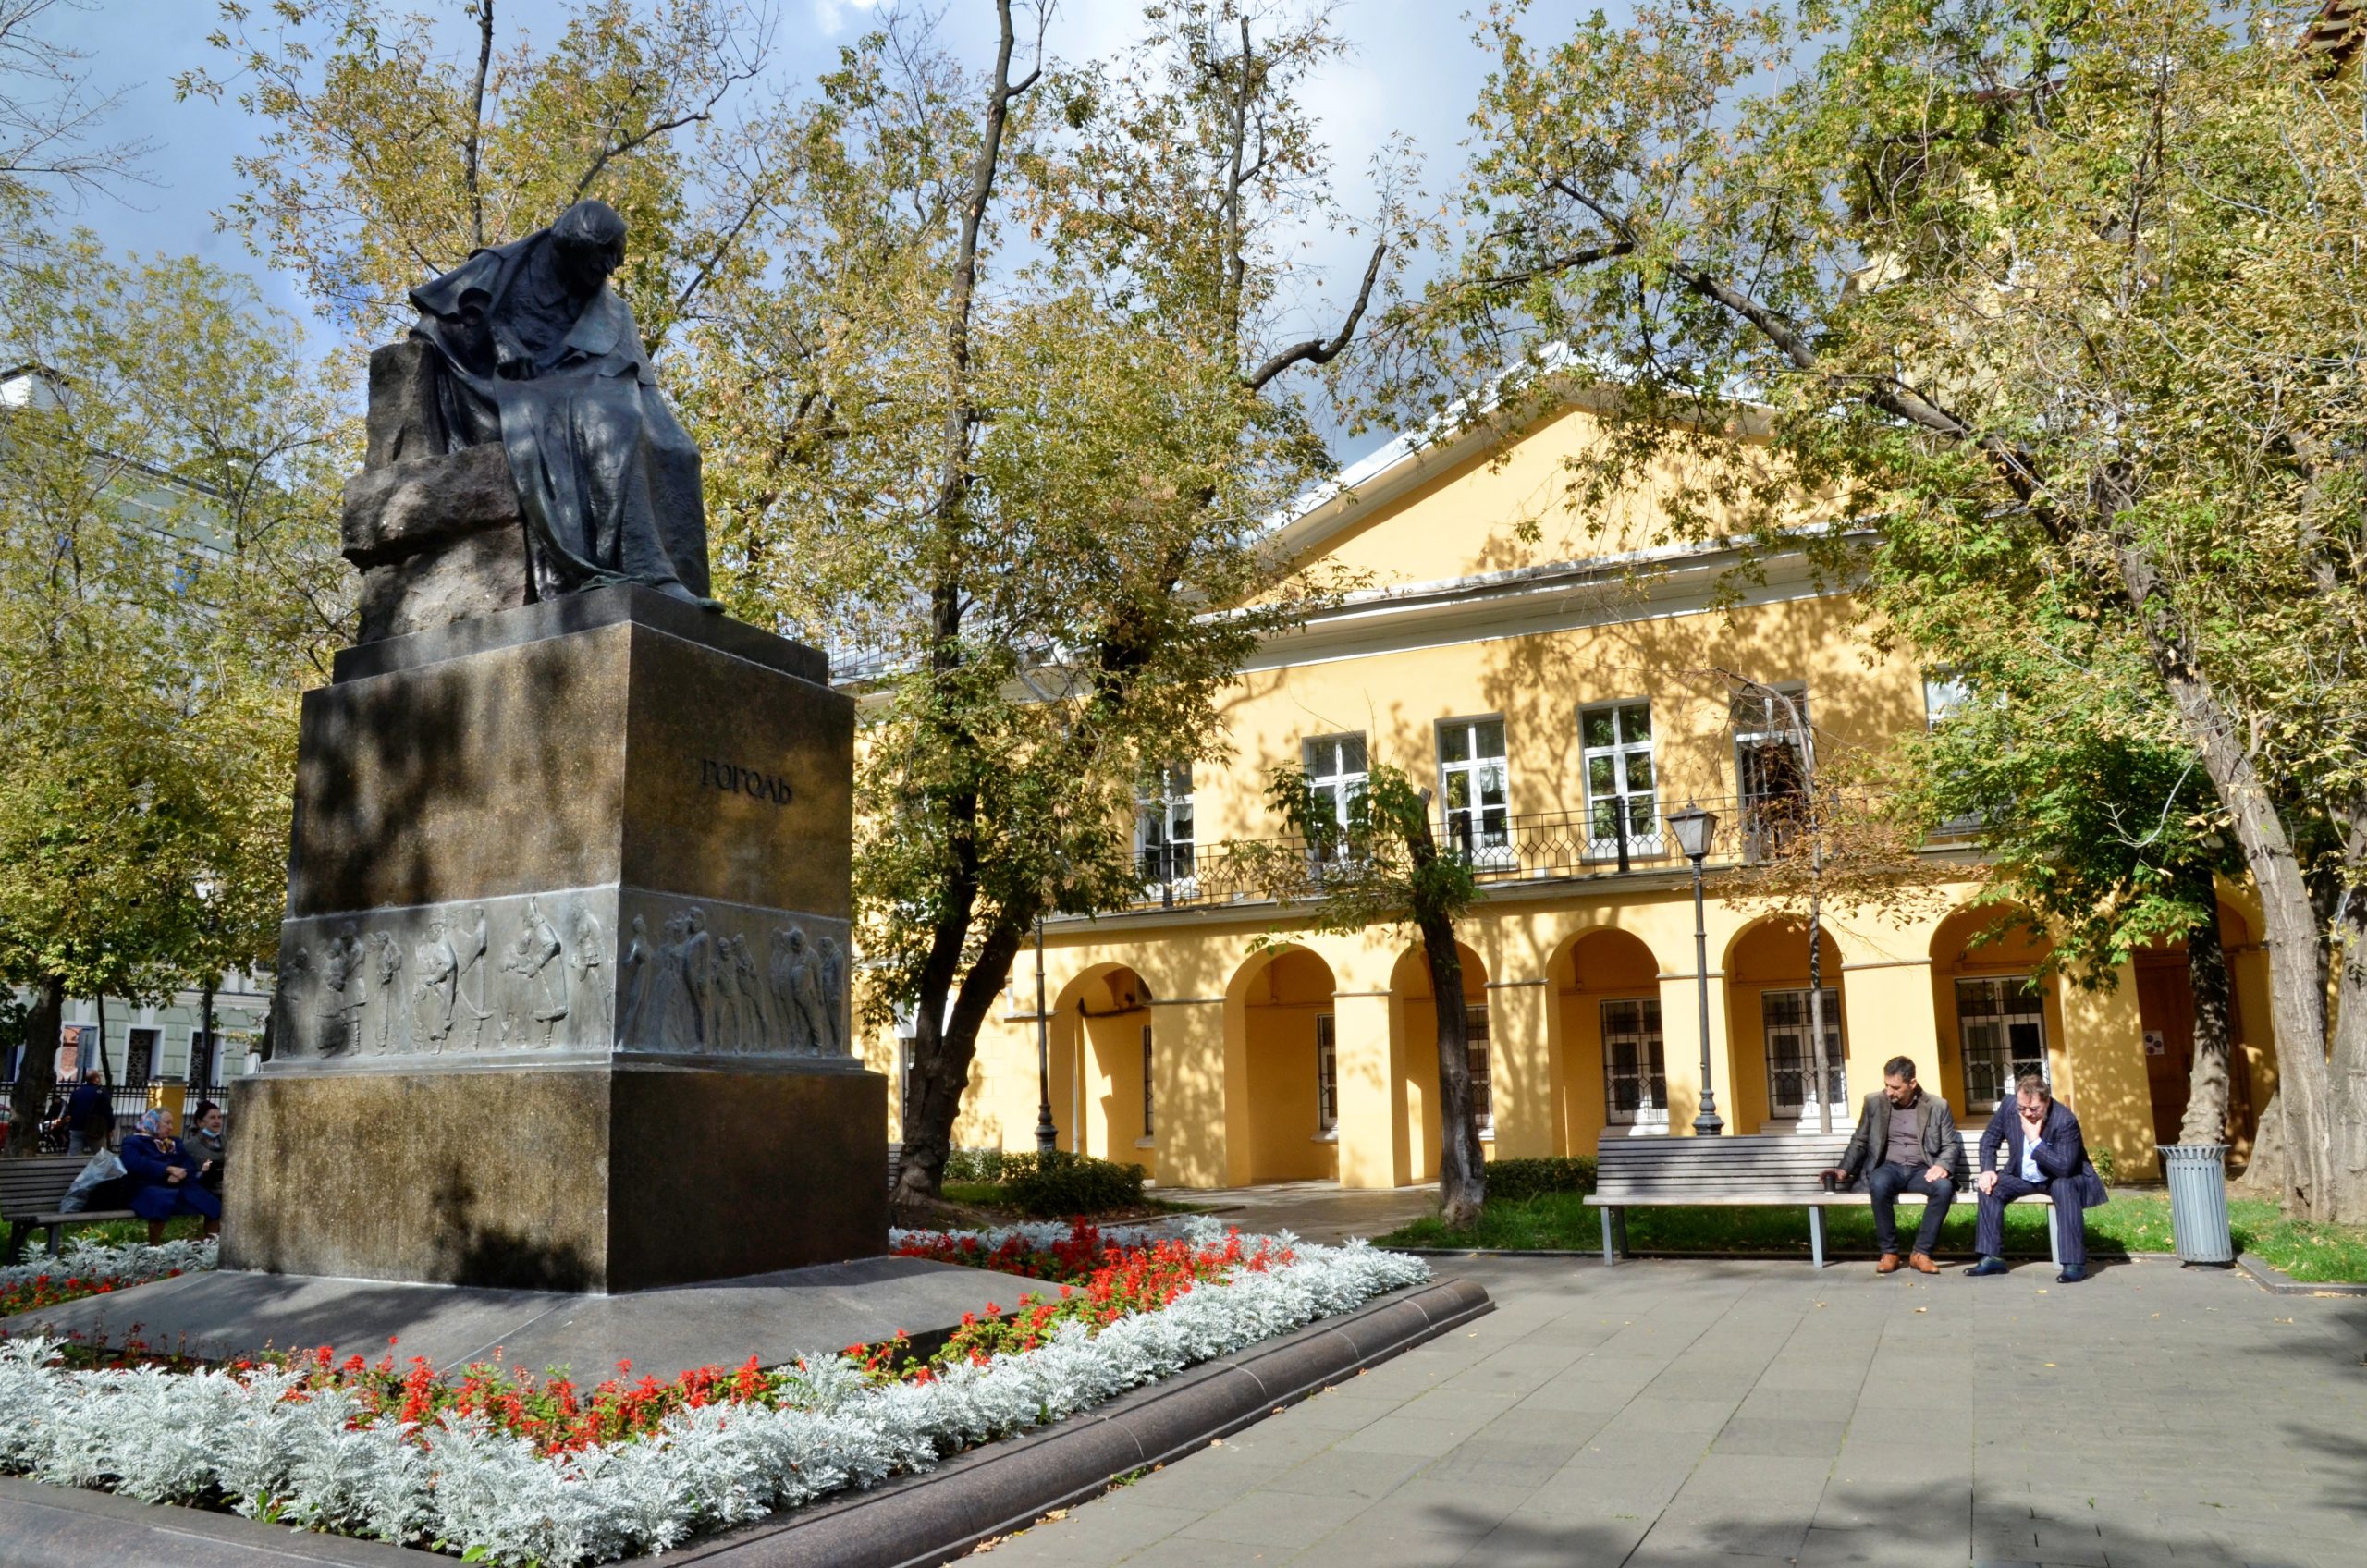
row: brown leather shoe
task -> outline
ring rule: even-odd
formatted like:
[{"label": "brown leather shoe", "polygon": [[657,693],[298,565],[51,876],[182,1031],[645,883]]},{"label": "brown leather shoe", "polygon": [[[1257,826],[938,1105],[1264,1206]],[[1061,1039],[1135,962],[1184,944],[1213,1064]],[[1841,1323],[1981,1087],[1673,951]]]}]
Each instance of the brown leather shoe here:
[{"label": "brown leather shoe", "polygon": [[1919,1251],[1912,1254],[1908,1259],[1908,1266],[1918,1272],[1928,1274],[1935,1274],[1941,1271],[1940,1268],[1928,1254]]},{"label": "brown leather shoe", "polygon": [[1881,1256],[1876,1267],[1877,1274],[1886,1274],[1896,1271],[1901,1266],[1900,1256],[1895,1253],[1885,1253]]}]

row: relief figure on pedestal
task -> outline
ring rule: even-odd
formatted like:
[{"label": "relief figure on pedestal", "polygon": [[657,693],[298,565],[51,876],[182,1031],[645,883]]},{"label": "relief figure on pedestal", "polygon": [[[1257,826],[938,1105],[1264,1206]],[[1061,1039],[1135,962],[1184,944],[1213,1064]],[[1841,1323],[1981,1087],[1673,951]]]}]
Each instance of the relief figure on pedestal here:
[{"label": "relief figure on pedestal", "polygon": [[607,956],[599,923],[589,908],[577,905],[569,937],[573,945],[569,960],[575,980],[572,1008],[578,1016],[598,1028],[603,1044],[613,1037],[612,998],[608,989]]},{"label": "relief figure on pedestal", "polygon": [[818,959],[802,926],[793,925],[775,930],[770,978],[784,1023],[785,1045],[793,1053],[810,1055],[834,1049],[835,1035],[823,997],[824,981]]},{"label": "relief figure on pedestal", "polygon": [[274,1017],[283,1017],[280,1038],[290,1042],[290,1054],[301,1053],[305,1033],[299,1022],[313,975],[312,955],[308,947],[299,943],[283,963],[277,980]]},{"label": "relief figure on pedestal", "polygon": [[703,996],[706,1031],[705,1047],[710,1055],[735,1054],[746,1048],[733,978],[729,937],[710,933],[707,958],[707,985]]},{"label": "relief figure on pedestal", "polygon": [[430,923],[428,934],[414,949],[416,995],[413,1006],[414,1022],[423,1025],[426,1040],[437,1050],[441,1050],[455,1023],[458,957],[446,934],[446,922],[437,918]]},{"label": "relief figure on pedestal", "polygon": [[323,986],[322,1052],[327,1056],[353,1049],[358,1055],[366,987],[362,971],[365,960],[353,925],[348,923],[325,948],[322,974]]},{"label": "relief figure on pedestal", "polygon": [[563,946],[556,930],[541,913],[537,900],[530,897],[517,940],[506,953],[501,968],[517,976],[511,987],[511,1006],[505,1011],[504,1043],[515,1038],[523,1041],[530,1022],[541,1024],[539,1046],[550,1045],[553,1023],[568,1015],[565,989],[566,970],[562,962]]},{"label": "relief figure on pedestal", "polygon": [[392,934],[381,931],[373,938],[376,945],[375,968],[376,991],[380,1000],[375,1047],[376,1053],[407,1052],[412,1048],[410,1008],[406,1005],[400,981],[403,960],[400,946]]},{"label": "relief figure on pedestal", "polygon": [[629,581],[716,610],[711,599],[698,449],[665,401],[630,310],[607,283],[624,258],[624,219],[601,201],[582,201],[568,208],[549,228],[475,253],[457,268],[415,288],[409,297],[421,313],[411,334],[434,346],[442,371],[438,398],[450,450],[497,442],[506,449],[526,529],[532,597],[546,598]]},{"label": "relief figure on pedestal", "polygon": [[[473,925],[463,924],[456,948],[455,995],[459,1006],[470,1012],[473,1023],[472,1049],[482,1049],[485,1024],[490,1016],[484,961],[489,949],[489,925],[484,910],[481,906],[470,912]],[[466,982],[472,971],[477,974],[477,999],[472,1004],[468,998]]]},{"label": "relief figure on pedestal", "polygon": [[639,1045],[647,999],[656,981],[655,960],[643,915],[636,914],[632,917],[629,937],[619,958],[619,983],[621,988],[622,1043],[630,1047]]},{"label": "relief figure on pedestal", "polygon": [[822,1048],[829,1054],[845,1054],[848,1047],[840,1027],[846,1016],[845,965],[841,949],[834,937],[825,935],[816,943],[821,998],[824,1004],[827,1037]]},{"label": "relief figure on pedestal", "polygon": [[656,1020],[659,1042],[665,1050],[686,1053],[699,1050],[703,1038],[696,993],[689,969],[692,955],[690,917],[679,913],[665,921],[656,978],[656,996],[650,1006]]},{"label": "relief figure on pedestal", "polygon": [[705,911],[694,907],[683,917],[686,931],[681,944],[680,972],[691,1000],[692,1033],[691,1048],[715,1049],[716,1015],[712,950],[715,943],[706,930]]},{"label": "relief figure on pedestal", "polygon": [[762,984],[756,962],[749,949],[744,934],[734,934],[727,942],[730,962],[730,977],[739,1019],[740,1047],[742,1052],[765,1052],[772,1043],[761,997]]}]

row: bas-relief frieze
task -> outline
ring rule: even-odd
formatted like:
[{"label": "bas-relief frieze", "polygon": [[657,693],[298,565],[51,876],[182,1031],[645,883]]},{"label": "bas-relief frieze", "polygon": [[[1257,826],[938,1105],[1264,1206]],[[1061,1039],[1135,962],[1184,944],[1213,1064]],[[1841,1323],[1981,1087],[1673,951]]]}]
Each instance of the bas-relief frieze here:
[{"label": "bas-relief frieze", "polygon": [[847,923],[788,912],[606,888],[289,921],[283,927],[278,1060],[343,1061],[409,1056],[465,1056],[558,1050],[764,1058],[846,1057],[849,1051]]}]

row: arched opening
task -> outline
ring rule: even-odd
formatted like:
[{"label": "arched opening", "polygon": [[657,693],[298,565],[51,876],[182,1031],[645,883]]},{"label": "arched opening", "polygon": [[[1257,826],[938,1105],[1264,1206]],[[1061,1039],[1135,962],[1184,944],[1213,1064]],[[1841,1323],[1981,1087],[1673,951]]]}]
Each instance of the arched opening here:
[{"label": "arched opening", "polygon": [[[2177,1145],[2190,1090],[2195,1042],[2195,998],[2186,941],[2152,944],[2134,954],[2140,1027],[2157,1144]],[[2246,1157],[2257,1126],[2258,1104],[2247,1042],[2244,986],[2238,975],[2242,957],[2250,953],[2255,939],[2246,918],[2222,902],[2218,906],[2219,936],[2229,971],[2228,1022],[2230,1047],[2227,1132],[2238,1158]]]},{"label": "arched opening", "polygon": [[[1411,1180],[1417,1182],[1436,1180],[1441,1145],[1436,1003],[1427,962],[1420,947],[1404,952],[1393,968],[1392,983],[1392,1011],[1403,1047],[1395,1054],[1401,1065],[1397,1096],[1404,1109]],[[1493,1140],[1494,1056],[1490,1047],[1485,967],[1470,948],[1457,943],[1462,970],[1463,1003],[1466,1011],[1475,1110],[1483,1141]]]},{"label": "arched opening", "polygon": [[1088,970],[1062,987],[1050,1022],[1052,1106],[1062,1148],[1120,1162],[1143,1164],[1157,1175],[1151,1141],[1157,1116],[1148,1072],[1156,1045],[1150,989],[1132,968],[1108,963]]},{"label": "arched opening", "polygon": [[1960,1123],[1978,1127],[2012,1094],[2013,1080],[2023,1071],[2039,1071],[2052,1084],[2058,1076],[2065,1035],[2057,979],[2046,970],[2052,944],[2017,916],[2012,905],[1968,905],[1952,912],[1934,930],[1930,950],[1938,1034],[1937,1078]]},{"label": "arched opening", "polygon": [[[1735,935],[1724,958],[1730,1087],[1720,1106],[1730,1133],[1816,1133],[1819,1129],[1808,925],[1797,918],[1778,915],[1755,922]],[[1840,978],[1844,955],[1829,926],[1822,926],[1819,942],[1818,976],[1822,993],[1825,1058],[1824,1098],[1835,1129],[1849,1125],[1854,1115]]]},{"label": "arched opening", "polygon": [[1228,989],[1228,1006],[1243,1046],[1244,1066],[1237,1093],[1227,1094],[1227,1137],[1246,1154],[1231,1164],[1248,1182],[1337,1179],[1338,1076],[1332,971],[1319,956],[1295,945],[1258,955],[1242,967]]},{"label": "arched opening", "polygon": [[1567,1152],[1588,1154],[1601,1136],[1663,1134],[1671,1128],[1658,960],[1641,939],[1625,930],[1604,929],[1584,933],[1568,944],[1549,968],[1560,1015]]}]

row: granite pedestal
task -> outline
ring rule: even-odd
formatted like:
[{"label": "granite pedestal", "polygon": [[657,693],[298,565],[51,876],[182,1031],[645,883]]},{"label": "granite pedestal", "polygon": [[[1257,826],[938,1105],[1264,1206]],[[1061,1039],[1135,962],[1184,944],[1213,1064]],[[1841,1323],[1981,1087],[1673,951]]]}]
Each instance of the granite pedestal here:
[{"label": "granite pedestal", "polygon": [[619,1292],[755,1274],[885,1251],[886,1083],[851,1056],[848,1006],[852,703],[828,688],[820,654],[639,586],[619,585],[361,645],[338,655],[333,683],[305,696],[272,1061],[233,1087],[225,1265],[285,1273],[578,1292]]}]

